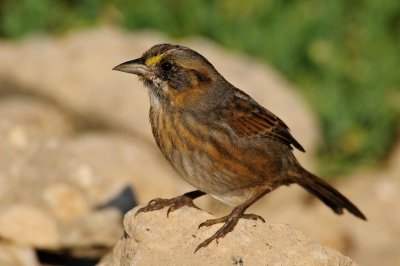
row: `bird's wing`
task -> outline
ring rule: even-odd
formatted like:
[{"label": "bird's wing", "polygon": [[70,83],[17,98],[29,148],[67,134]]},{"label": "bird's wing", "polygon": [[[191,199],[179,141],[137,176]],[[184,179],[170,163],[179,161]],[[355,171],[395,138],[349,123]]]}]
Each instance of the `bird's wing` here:
[{"label": "bird's wing", "polygon": [[230,103],[230,107],[225,110],[230,110],[224,115],[224,119],[228,124],[240,137],[247,138],[270,138],[276,140],[289,146],[293,145],[295,147],[299,150],[304,152],[304,149],[290,133],[288,126],[284,122],[271,112],[261,106],[253,100],[247,95],[241,95],[237,97]]}]

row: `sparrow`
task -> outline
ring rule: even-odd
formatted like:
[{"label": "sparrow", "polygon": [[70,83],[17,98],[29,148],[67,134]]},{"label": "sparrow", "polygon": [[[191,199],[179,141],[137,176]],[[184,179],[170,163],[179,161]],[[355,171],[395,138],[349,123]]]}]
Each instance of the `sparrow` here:
[{"label": "sparrow", "polygon": [[366,220],[365,215],[349,200],[336,189],[320,178],[303,168],[293,154],[294,148],[304,152],[304,148],[300,144],[292,135],[287,125],[278,117],[258,103],[247,94],[227,81],[204,56],[187,47],[165,43],[154,45],[139,58],[122,63],[112,69],[137,75],[147,88],[150,102],[149,116],[153,135],[160,150],[175,171],[190,184],[199,189],[171,199],[154,199],[146,206],[138,210],[136,214],[169,207],[167,214],[183,206],[196,207],[192,200],[207,194],[235,208],[229,214],[217,219],[211,219],[201,223],[199,227],[223,224],[216,233],[198,245],[195,252],[232,231],[241,218],[265,221],[260,215],[244,213],[255,202],[270,192],[283,185],[298,184],[318,198],[337,214],[342,214],[344,209],[361,219]]}]

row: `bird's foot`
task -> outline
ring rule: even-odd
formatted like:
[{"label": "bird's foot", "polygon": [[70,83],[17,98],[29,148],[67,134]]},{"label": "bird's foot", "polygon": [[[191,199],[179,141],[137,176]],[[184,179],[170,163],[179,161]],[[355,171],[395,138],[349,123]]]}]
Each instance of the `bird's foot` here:
[{"label": "bird's foot", "polygon": [[180,208],[185,206],[192,207],[198,209],[199,209],[193,202],[193,198],[189,197],[187,192],[187,194],[182,195],[171,199],[165,199],[157,198],[150,201],[147,206],[140,208],[135,214],[135,216],[142,212],[146,212],[158,210],[169,206],[169,208],[167,212],[167,218],[169,215],[169,213],[174,211]]},{"label": "bird's foot", "polygon": [[245,219],[260,220],[265,223],[265,219],[258,215],[252,214],[243,214],[244,210],[240,208],[236,208],[228,215],[220,218],[208,220],[200,224],[198,228],[205,226],[209,226],[220,223],[224,223],[224,225],[213,235],[209,238],[204,241],[196,248],[195,253],[201,248],[205,247],[209,244],[215,239],[218,245],[218,239],[226,236],[230,232],[234,229],[238,222],[241,218]]}]

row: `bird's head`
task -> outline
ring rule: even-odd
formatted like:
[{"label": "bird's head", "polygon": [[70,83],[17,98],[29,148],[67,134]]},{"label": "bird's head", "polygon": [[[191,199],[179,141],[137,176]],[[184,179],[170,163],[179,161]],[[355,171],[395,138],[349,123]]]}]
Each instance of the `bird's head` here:
[{"label": "bird's head", "polygon": [[222,89],[218,84],[225,81],[222,76],[218,73],[210,62],[201,55],[193,50],[179,45],[163,44],[159,44],[152,47],[148,50],[138,59],[127,61],[115,67],[112,69],[138,75],[140,79],[149,89],[150,100],[152,106],[167,106],[179,109],[186,108],[201,108],[203,105],[208,107],[212,106],[208,100],[217,96]]}]

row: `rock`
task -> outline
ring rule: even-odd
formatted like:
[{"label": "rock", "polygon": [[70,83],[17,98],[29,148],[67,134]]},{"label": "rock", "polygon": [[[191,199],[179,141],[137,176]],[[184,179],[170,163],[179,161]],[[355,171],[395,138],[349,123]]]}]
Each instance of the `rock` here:
[{"label": "rock", "polygon": [[[400,265],[400,255],[399,251],[400,241],[400,214],[398,206],[400,199],[400,180],[398,171],[393,171],[399,167],[389,164],[386,169],[381,167],[373,169],[365,169],[346,177],[345,181],[340,186],[354,201],[358,203],[369,220],[366,222],[360,222],[348,216],[341,221],[351,234],[352,247],[349,253],[360,265]],[[392,156],[389,161],[393,162],[395,158]]]},{"label": "rock", "polygon": [[39,263],[36,258],[34,250],[31,248],[22,246],[14,245],[3,243],[0,242],[0,265],[5,266],[35,266],[39,265]]},{"label": "rock", "polygon": [[3,238],[22,245],[33,246],[41,248],[51,248],[58,244],[58,237],[56,224],[47,213],[33,206],[23,205],[15,205],[1,211],[0,218],[0,234]]},{"label": "rock", "polygon": [[87,203],[82,194],[73,187],[69,185],[60,183],[58,184],[50,185],[50,187],[46,188],[43,193],[43,198],[52,212],[56,218],[63,222],[69,222],[73,220],[77,219],[81,217],[89,211]]},{"label": "rock", "polygon": [[[150,201],[151,191],[165,198],[187,191],[187,185],[181,185],[172,170],[149,148],[147,143],[116,132],[82,132],[77,129],[71,116],[53,104],[32,98],[11,96],[3,98],[0,102],[0,176],[0,237],[17,244],[22,244],[37,248],[51,250],[63,249],[75,254],[100,256],[119,239],[122,234],[121,220],[123,214],[116,208],[100,207],[130,186],[143,201]],[[159,183],[159,178],[174,185],[166,187]],[[97,247],[103,247],[99,252]]]},{"label": "rock", "polygon": [[195,247],[215,232],[221,225],[217,225],[207,228],[197,229],[198,225],[206,220],[215,217],[208,213],[197,209],[184,207],[170,214],[168,219],[166,213],[167,209],[139,214],[135,219],[134,215],[137,208],[126,214],[124,221],[125,236],[119,241],[113,250],[113,254],[104,260],[100,265],[105,266],[148,265],[354,265],[351,259],[342,255],[336,251],[322,245],[316,242],[291,226],[283,224],[273,224],[241,219],[235,229],[217,243],[213,242],[207,247],[201,249],[194,253]]},{"label": "rock", "polygon": [[[297,228],[322,244],[329,246],[338,250],[344,254],[350,256],[349,249],[351,234],[350,230],[346,229],[345,222],[339,218],[343,217],[335,214],[323,203],[302,188],[296,185],[292,185],[289,187],[282,187],[262,199],[249,209],[249,212],[258,214],[275,223],[287,223]],[[355,218],[352,220],[357,223],[363,223]],[[351,214],[345,213],[344,216],[352,216]]]},{"label": "rock", "polygon": [[121,226],[117,226],[121,223],[121,213],[115,209],[103,209],[105,210],[93,211],[80,219],[75,220],[68,226],[63,225],[64,232],[60,230],[60,235],[65,237],[61,243],[63,248],[68,248],[69,254],[75,257],[99,258],[105,254],[116,242],[122,234]]},{"label": "rock", "polygon": [[131,186],[140,203],[148,202],[156,195],[159,197],[169,197],[186,192],[190,188],[170,167],[165,160],[146,143],[136,138],[128,138],[126,135],[118,133],[97,133],[82,135],[69,142],[67,146],[74,161],[73,160],[74,167],[71,172],[70,179],[85,191],[86,195],[94,199],[97,198],[96,204],[102,204],[124,188],[127,184]]},{"label": "rock", "polygon": [[26,148],[31,142],[31,140],[42,139],[46,139],[50,142],[52,138],[67,136],[73,132],[73,128],[70,121],[65,113],[55,106],[44,99],[33,99],[27,96],[22,97],[14,96],[10,96],[8,97],[0,97],[0,131],[6,138],[9,148],[13,148],[18,150]]}]

